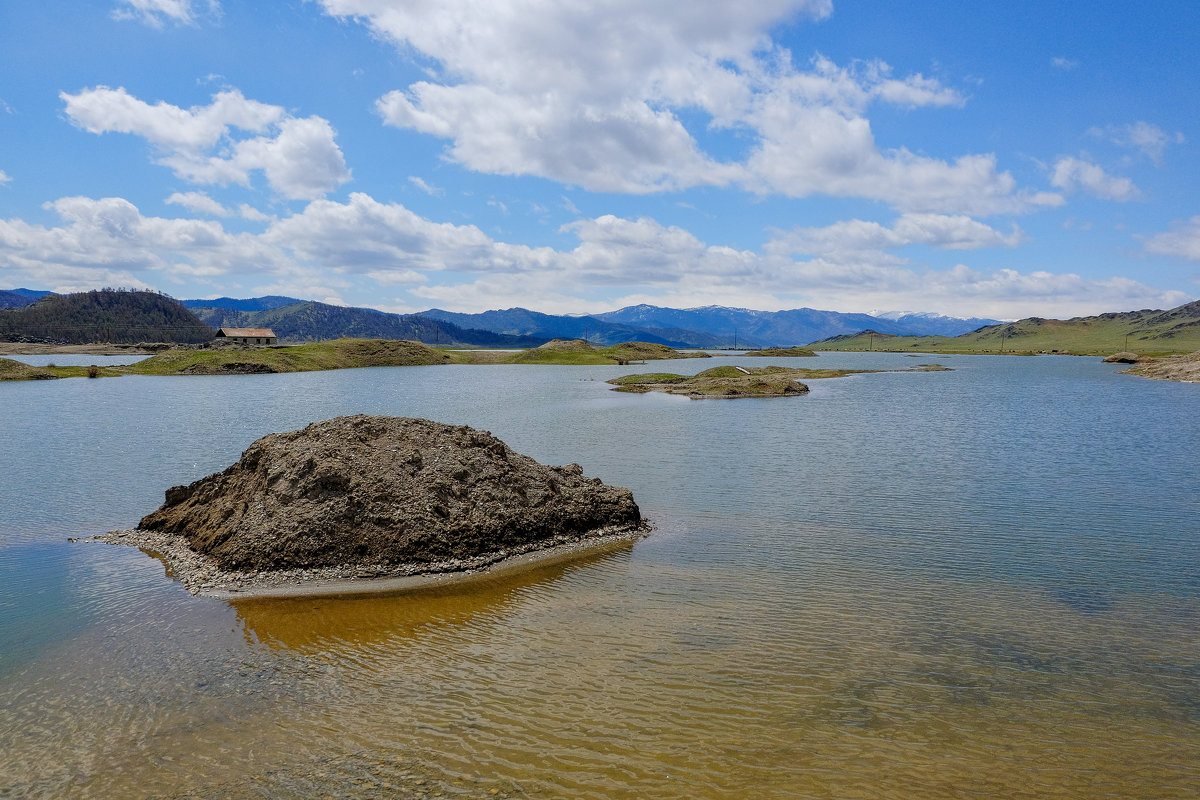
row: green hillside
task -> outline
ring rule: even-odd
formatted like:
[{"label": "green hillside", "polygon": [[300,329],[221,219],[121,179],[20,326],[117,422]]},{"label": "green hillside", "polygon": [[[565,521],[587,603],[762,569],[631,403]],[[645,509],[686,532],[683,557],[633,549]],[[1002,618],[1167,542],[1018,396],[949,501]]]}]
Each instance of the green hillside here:
[{"label": "green hillside", "polygon": [[1126,350],[1144,356],[1190,353],[1200,349],[1200,300],[1167,311],[1153,310],[1113,313],[1062,320],[1032,318],[985,327],[957,337],[930,336],[926,337],[896,336],[870,331],[822,340],[808,345],[811,349],[821,351],[854,351],[1025,354],[1052,353],[1083,355],[1105,355]]},{"label": "green hillside", "polygon": [[27,306],[0,311],[0,341],[24,341],[68,344],[161,342],[178,343],[200,343],[212,340],[213,332],[190,311],[171,298],[156,292],[105,289],[75,294],[46,296]]}]

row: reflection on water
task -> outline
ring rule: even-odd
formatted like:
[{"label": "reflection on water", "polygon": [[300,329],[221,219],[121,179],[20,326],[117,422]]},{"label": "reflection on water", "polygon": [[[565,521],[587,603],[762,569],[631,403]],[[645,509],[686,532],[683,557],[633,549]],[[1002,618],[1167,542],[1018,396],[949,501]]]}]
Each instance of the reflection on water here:
[{"label": "reflection on water", "polygon": [[[1132,798],[1192,798],[1200,788],[1200,548],[1192,464],[1200,436],[1194,388],[1130,381],[1086,360],[954,358],[955,373],[869,376],[820,384],[796,402],[700,403],[608,394],[595,380],[615,372],[604,367],[539,371],[475,368],[476,394],[498,400],[482,409],[460,391],[463,371],[361,370],[351,385],[334,374],[189,381],[108,381],[109,408],[136,408],[135,418],[109,420],[104,440],[88,440],[89,407],[72,416],[66,395],[24,388],[6,395],[30,435],[21,467],[0,451],[5,482],[0,521],[0,797],[166,798],[453,797],[600,798]],[[649,538],[573,561],[403,594],[223,602],[191,597],[163,576],[160,562],[128,548],[62,543],[64,535],[134,519],[159,501],[162,487],[225,465],[256,435],[351,411],[415,414],[474,424],[551,464],[578,460],[589,473],[631,487],[657,528]],[[225,414],[228,380],[266,399],[243,417]],[[850,366],[891,365],[901,359],[862,354]],[[114,463],[129,477],[122,483],[107,476]],[[61,435],[43,421],[61,415]]]},{"label": "reflection on water", "polygon": [[632,541],[625,540],[607,543],[581,556],[476,574],[445,585],[429,586],[401,592],[362,593],[310,598],[283,597],[239,600],[232,602],[249,640],[310,653],[346,646],[369,647],[381,641],[412,637],[431,626],[462,626],[480,615],[500,616],[514,602],[518,593],[537,585],[547,588],[565,574],[632,549]]}]

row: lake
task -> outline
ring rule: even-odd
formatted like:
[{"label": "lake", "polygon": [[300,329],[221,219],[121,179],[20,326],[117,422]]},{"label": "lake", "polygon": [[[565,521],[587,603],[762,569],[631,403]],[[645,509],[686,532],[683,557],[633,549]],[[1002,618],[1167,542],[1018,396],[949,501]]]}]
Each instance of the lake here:
[{"label": "lake", "polygon": [[[802,359],[727,357],[631,367],[442,366],[228,377],[123,377],[0,384],[4,447],[0,451],[0,776],[2,798],[147,798],[472,797],[553,798],[1184,798],[1200,790],[1200,386],[1140,380],[1090,358],[950,357],[849,353]],[[545,464],[580,463],[587,475],[630,488],[655,529],[649,537],[569,562],[412,594],[229,602],[189,596],[153,558],[135,549],[66,540],[131,525],[162,502],[164,489],[222,470],[260,435],[354,412],[421,417],[484,429]],[[719,364],[900,369],[927,362],[945,364],[952,372],[871,374],[811,382],[812,394],[796,398],[727,401],[613,393],[603,380],[634,371],[694,372]]]}]

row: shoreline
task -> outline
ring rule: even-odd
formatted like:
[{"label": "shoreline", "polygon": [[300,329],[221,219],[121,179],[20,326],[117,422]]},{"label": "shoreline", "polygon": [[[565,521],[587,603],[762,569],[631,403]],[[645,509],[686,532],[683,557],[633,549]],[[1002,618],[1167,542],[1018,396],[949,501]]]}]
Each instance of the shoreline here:
[{"label": "shoreline", "polygon": [[0,356],[27,355],[154,355],[152,351],[133,344],[111,344],[107,343],[58,345],[37,343],[0,342]]},{"label": "shoreline", "polygon": [[180,582],[189,594],[225,600],[365,594],[398,593],[465,582],[475,579],[566,561],[609,548],[614,549],[645,537],[653,527],[644,521],[639,526],[603,528],[589,534],[572,537],[562,536],[540,542],[493,552],[471,558],[429,563],[355,565],[252,572],[231,572],[222,570],[210,559],[191,550],[181,536],[137,529],[121,530],[68,540],[74,542],[133,546],[164,564],[166,576]]}]

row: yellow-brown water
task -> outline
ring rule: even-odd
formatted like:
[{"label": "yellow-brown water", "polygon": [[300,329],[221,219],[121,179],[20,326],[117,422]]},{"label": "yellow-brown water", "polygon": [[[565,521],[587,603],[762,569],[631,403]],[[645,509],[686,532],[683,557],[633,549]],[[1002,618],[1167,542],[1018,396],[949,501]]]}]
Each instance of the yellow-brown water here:
[{"label": "yellow-brown water", "polygon": [[[37,543],[0,550],[2,574],[22,595],[3,607],[24,614],[16,660],[0,676],[0,797],[200,798],[419,797],[733,798],[1194,797],[1200,787],[1200,584],[1188,461],[1197,428],[1145,422],[1138,437],[1114,434],[1103,448],[1066,446],[1082,432],[1066,415],[1023,427],[1018,407],[971,431],[957,424],[952,403],[923,394],[939,413],[895,420],[897,399],[883,390],[863,406],[861,392],[816,394],[809,406],[684,403],[592,405],[590,422],[543,433],[517,427],[505,439],[547,461],[567,461],[536,452],[559,436],[623,483],[642,487],[639,500],[658,527],[649,538],[579,559],[410,594],[224,602],[189,597],[166,578],[158,561],[119,547]],[[1153,388],[1141,408],[1186,409],[1187,397]],[[1126,388],[1099,378],[1080,395]],[[75,620],[43,642],[35,628]],[[586,399],[591,386],[557,385]],[[959,404],[975,396],[964,382]]]}]

